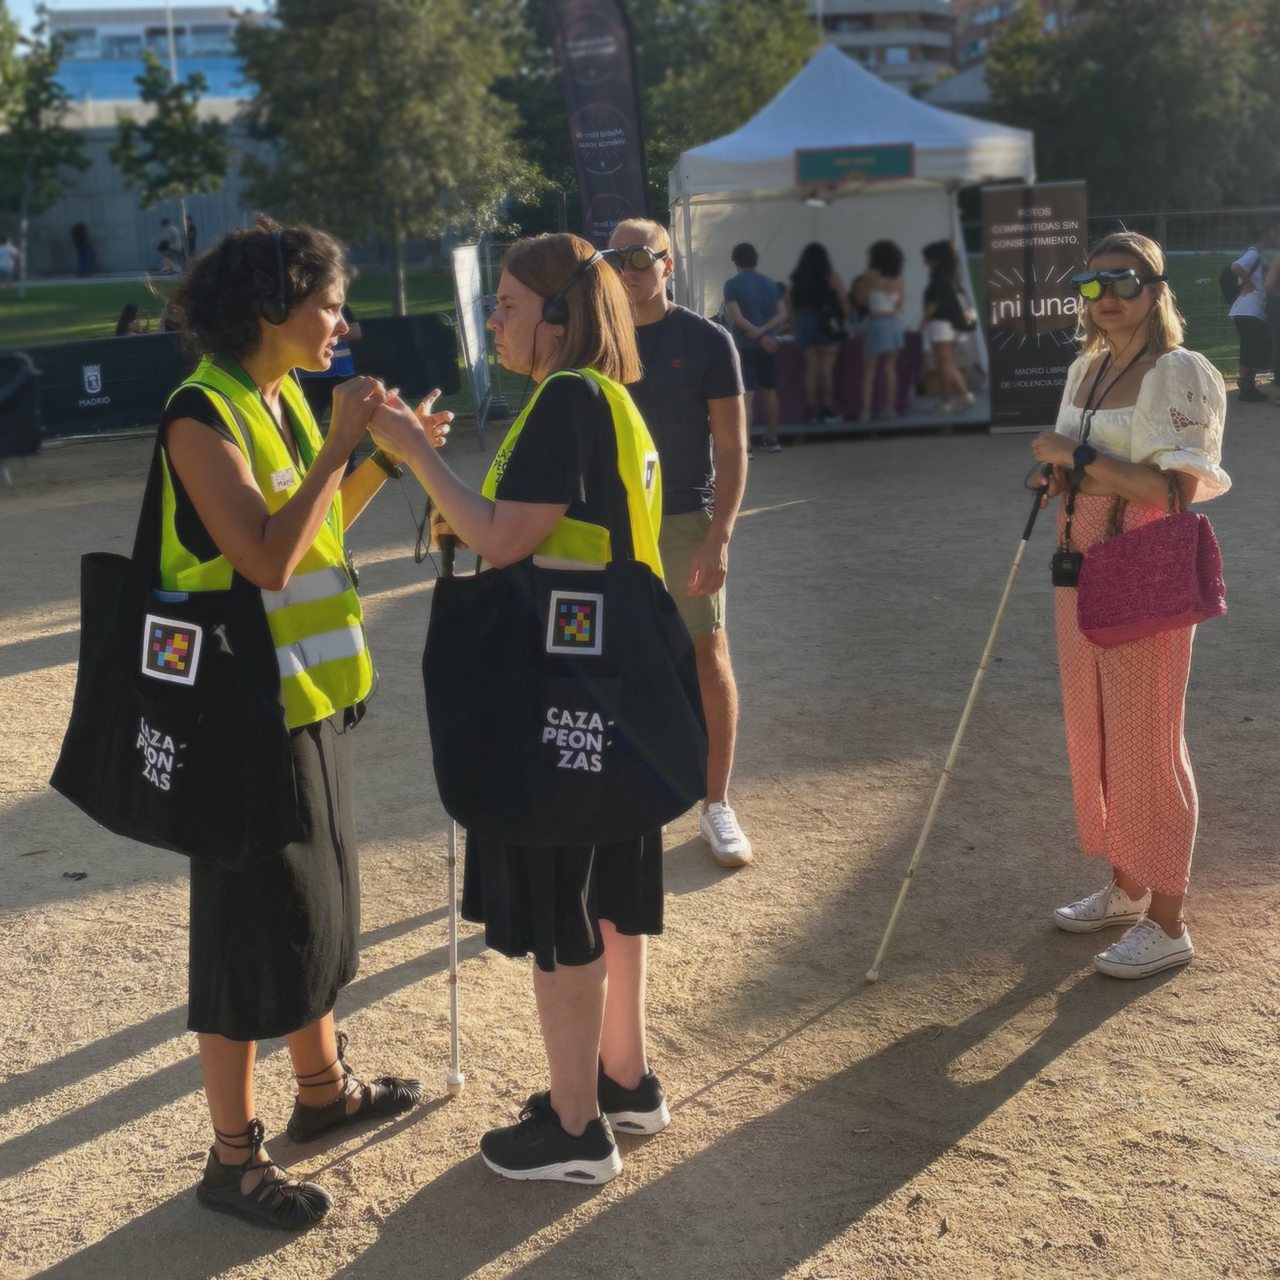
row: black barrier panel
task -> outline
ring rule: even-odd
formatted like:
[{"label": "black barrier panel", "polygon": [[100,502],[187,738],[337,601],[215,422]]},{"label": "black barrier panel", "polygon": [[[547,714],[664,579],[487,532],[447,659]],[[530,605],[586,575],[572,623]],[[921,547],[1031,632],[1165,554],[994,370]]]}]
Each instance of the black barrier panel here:
[{"label": "black barrier panel", "polygon": [[46,437],[111,431],[156,424],[170,391],[185,377],[192,364],[173,332],[24,347],[39,371],[42,429]]},{"label": "black barrier panel", "polygon": [[26,456],[38,453],[41,449],[40,404],[39,387],[35,368],[29,358],[19,353],[0,353],[0,459]]},{"label": "black barrier panel", "polygon": [[451,314],[437,312],[398,317],[385,317],[360,320],[362,336],[360,342],[351,344],[357,372],[383,379],[388,385],[398,387],[407,400],[417,398],[437,387],[445,394],[456,394],[461,390],[457,337]]},{"label": "black barrier panel", "polygon": [[[38,370],[44,437],[113,431],[156,424],[170,393],[194,366],[177,333],[162,333],[23,347]],[[448,318],[437,312],[411,316],[362,320],[362,341],[352,347],[358,370],[400,387],[406,397],[417,397],[436,386],[449,395],[460,391],[456,332]]]}]

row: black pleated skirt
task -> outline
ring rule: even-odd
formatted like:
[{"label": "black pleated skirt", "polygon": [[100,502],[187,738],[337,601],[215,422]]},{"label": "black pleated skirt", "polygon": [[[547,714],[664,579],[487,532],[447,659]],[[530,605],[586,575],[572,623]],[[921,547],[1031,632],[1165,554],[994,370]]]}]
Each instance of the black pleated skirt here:
[{"label": "black pleated skirt", "polygon": [[358,967],[359,875],[354,817],[352,715],[341,713],[291,734],[304,836],[300,840],[238,872],[197,860],[191,861],[188,1029],[243,1042],[282,1036],[312,1024],[331,1010],[339,990],[353,979]]},{"label": "black pleated skirt", "polygon": [[464,919],[484,925],[486,945],[514,959],[531,953],[540,969],[550,972],[558,965],[587,965],[604,954],[599,925],[603,918],[624,935],[661,934],[663,923],[662,836],[660,830],[642,838],[618,843],[584,847],[530,848],[467,836],[461,913]]}]

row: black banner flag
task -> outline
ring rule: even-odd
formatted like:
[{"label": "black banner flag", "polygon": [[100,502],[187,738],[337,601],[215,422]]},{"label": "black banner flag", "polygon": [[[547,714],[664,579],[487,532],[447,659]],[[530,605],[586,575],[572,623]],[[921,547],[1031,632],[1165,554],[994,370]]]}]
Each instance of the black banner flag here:
[{"label": "black banner flag", "polygon": [[986,311],[985,321],[989,344],[992,428],[1019,430],[1054,426],[1068,367],[1077,353],[1074,337],[1082,304],[1070,276],[1083,269],[1087,245],[1086,185],[1080,181],[1027,186],[1003,186],[982,188]]},{"label": "black banner flag", "polygon": [[605,247],[616,224],[629,218],[646,216],[646,179],[638,91],[629,23],[620,0],[550,0],[549,7],[566,101],[571,142],[582,207],[583,235],[598,247]]}]

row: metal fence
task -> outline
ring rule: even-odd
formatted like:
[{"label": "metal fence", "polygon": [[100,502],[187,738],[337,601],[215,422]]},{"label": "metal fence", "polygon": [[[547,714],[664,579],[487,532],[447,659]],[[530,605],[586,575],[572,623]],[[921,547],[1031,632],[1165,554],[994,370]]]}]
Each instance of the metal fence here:
[{"label": "metal fence", "polygon": [[[1256,208],[1206,211],[1095,214],[1088,218],[1088,236],[1090,243],[1122,228],[1151,237],[1166,249],[1167,270],[1180,312],[1187,322],[1187,346],[1204,353],[1227,377],[1238,374],[1238,337],[1217,283],[1221,271],[1245,252],[1259,227],[1280,226],[1280,205]],[[981,224],[965,224],[966,241],[972,256],[980,259]],[[980,289],[981,270],[973,272],[975,287]]]}]

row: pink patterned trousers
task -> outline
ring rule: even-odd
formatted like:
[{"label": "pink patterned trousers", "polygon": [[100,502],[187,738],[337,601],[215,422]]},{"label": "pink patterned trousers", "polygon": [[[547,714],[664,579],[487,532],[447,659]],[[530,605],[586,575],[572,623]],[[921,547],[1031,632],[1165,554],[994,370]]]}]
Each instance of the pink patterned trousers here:
[{"label": "pink patterned trousers", "polygon": [[[1076,590],[1055,589],[1056,628],[1065,725],[1078,829],[1085,854],[1104,857],[1137,882],[1163,894],[1182,895],[1187,887],[1198,818],[1198,798],[1183,731],[1185,694],[1189,672],[1194,628],[1176,630],[1109,649],[1096,647],[1081,635],[1076,621]],[[1103,539],[1111,498],[1081,494],[1077,498],[1071,549],[1083,551]],[[1129,505],[1123,523],[1127,530],[1165,515],[1162,509]],[[1065,516],[1060,506],[1059,533]]]}]

